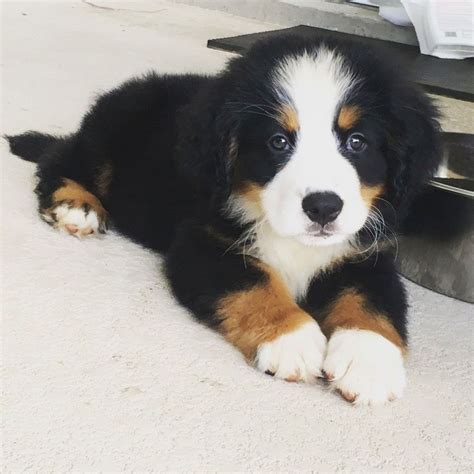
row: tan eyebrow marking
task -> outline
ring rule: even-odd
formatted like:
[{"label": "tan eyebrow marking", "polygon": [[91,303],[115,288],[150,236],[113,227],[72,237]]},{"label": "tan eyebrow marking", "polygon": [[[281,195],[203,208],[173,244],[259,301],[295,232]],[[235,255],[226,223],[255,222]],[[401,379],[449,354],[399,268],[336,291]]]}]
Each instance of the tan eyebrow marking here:
[{"label": "tan eyebrow marking", "polygon": [[343,130],[347,130],[353,127],[359,118],[360,118],[361,112],[360,108],[356,106],[343,106],[340,111],[337,122],[338,126]]},{"label": "tan eyebrow marking", "polygon": [[298,115],[296,111],[293,106],[287,105],[283,105],[279,111],[279,122],[286,130],[290,132],[294,132],[298,131],[300,126],[299,124]]}]

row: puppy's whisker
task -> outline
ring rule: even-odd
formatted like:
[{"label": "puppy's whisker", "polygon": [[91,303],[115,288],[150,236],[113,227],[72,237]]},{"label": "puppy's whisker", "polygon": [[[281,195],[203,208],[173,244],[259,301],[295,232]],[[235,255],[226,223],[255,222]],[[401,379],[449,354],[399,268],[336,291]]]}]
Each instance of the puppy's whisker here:
[{"label": "puppy's whisker", "polygon": [[[396,257],[398,254],[398,241],[396,233],[395,233],[385,221],[383,216],[380,210],[375,206],[373,206],[373,212],[377,215],[381,222],[383,231],[384,231],[384,237],[392,244],[397,247],[396,248]],[[388,231],[391,235],[393,238],[393,242],[390,237],[385,231]],[[394,211],[396,211],[395,210],[388,201],[384,200],[382,201],[384,201],[391,206]]]},{"label": "puppy's whisker", "polygon": [[[384,203],[390,207],[396,217],[397,213],[396,210],[392,204],[387,200],[383,198],[379,197],[375,197],[375,199],[380,201]],[[374,204],[373,206],[376,208],[376,207]]]},{"label": "puppy's whisker", "polygon": [[[357,242],[356,244],[359,250],[355,255],[362,255],[367,254],[366,258],[360,262],[365,261],[371,257],[374,253],[378,256],[379,248],[378,243],[383,235],[383,225],[381,219],[381,214],[369,212],[366,222],[363,227],[369,234],[373,238],[372,242],[369,246],[365,246],[361,243],[359,238],[357,238]],[[376,258],[375,263],[376,265],[377,260]]]},{"label": "puppy's whisker", "polygon": [[[246,266],[246,258],[252,250],[254,242],[254,239],[256,232],[261,225],[263,225],[266,220],[267,219],[263,218],[254,223],[241,234],[235,242],[228,247],[225,251],[223,255],[225,255],[229,252],[235,249],[239,250],[235,253],[239,253],[243,256],[245,268]],[[248,240],[252,240],[248,248],[247,246]]]},{"label": "puppy's whisker", "polygon": [[[255,237],[258,230],[264,223],[267,219],[263,218],[256,222],[249,230],[246,235],[246,237],[243,243],[242,250],[242,255],[244,260],[244,264],[245,268],[247,267],[246,262],[246,256],[250,254],[254,248],[255,243],[256,241]],[[249,239],[251,239],[250,244],[248,251],[246,246]]]},{"label": "puppy's whisker", "polygon": [[253,226],[248,229],[247,229],[238,237],[236,241],[227,248],[223,254],[223,256],[225,255],[232,250],[237,247],[248,237],[248,233],[252,233],[253,231],[254,226]]},{"label": "puppy's whisker", "polygon": [[245,106],[235,112],[238,113],[243,113],[259,115],[266,116],[273,119],[278,120],[278,110],[276,107],[263,104],[257,104],[245,103],[233,102],[228,104],[237,105],[241,105]]},{"label": "puppy's whisker", "polygon": [[367,258],[368,258],[376,251],[378,255],[379,250],[378,243],[382,241],[386,241],[395,248],[395,261],[398,256],[398,241],[395,233],[386,222],[381,211],[376,206],[372,205],[363,228],[368,231],[369,235],[373,238],[373,242],[366,248],[359,252],[360,254],[370,252]]}]

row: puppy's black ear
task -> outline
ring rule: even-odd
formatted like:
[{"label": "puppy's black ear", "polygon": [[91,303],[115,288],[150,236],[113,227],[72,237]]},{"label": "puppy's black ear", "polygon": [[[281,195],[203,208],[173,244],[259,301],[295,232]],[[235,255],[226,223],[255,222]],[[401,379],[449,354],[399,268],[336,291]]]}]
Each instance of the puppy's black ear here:
[{"label": "puppy's black ear", "polygon": [[388,146],[390,179],[392,202],[398,211],[399,217],[404,217],[413,198],[421,191],[428,180],[433,176],[441,161],[442,155],[441,134],[438,120],[439,114],[436,108],[425,94],[413,87],[407,87],[396,95],[396,102],[392,104],[392,118],[391,123],[395,126],[389,131],[390,135]]},{"label": "puppy's black ear", "polygon": [[183,177],[201,194],[209,197],[216,201],[221,201],[227,197],[230,191],[230,186],[233,160],[236,150],[235,138],[237,125],[233,121],[233,114],[226,107],[221,83],[215,79],[199,93],[191,103],[180,110],[177,119],[179,134],[177,152],[178,168]]}]

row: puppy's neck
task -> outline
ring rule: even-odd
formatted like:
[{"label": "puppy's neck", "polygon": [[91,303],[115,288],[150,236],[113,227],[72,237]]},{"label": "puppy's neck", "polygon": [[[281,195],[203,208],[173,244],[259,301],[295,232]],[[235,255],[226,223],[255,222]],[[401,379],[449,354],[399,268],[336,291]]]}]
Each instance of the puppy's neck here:
[{"label": "puppy's neck", "polygon": [[283,237],[275,233],[269,224],[265,222],[256,226],[255,236],[249,253],[278,271],[296,300],[304,299],[312,278],[323,272],[328,271],[353,253],[354,249],[349,242],[344,242],[326,246],[307,246],[297,241],[293,238]]}]

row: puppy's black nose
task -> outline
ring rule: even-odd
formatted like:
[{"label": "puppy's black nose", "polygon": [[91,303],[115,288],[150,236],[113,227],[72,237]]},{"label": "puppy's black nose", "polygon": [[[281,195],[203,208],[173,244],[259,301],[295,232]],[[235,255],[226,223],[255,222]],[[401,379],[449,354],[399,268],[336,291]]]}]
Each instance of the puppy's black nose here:
[{"label": "puppy's black nose", "polygon": [[332,192],[316,192],[308,195],[303,199],[302,204],[303,210],[312,221],[318,223],[322,226],[335,220],[342,210],[343,202],[338,195]]}]

